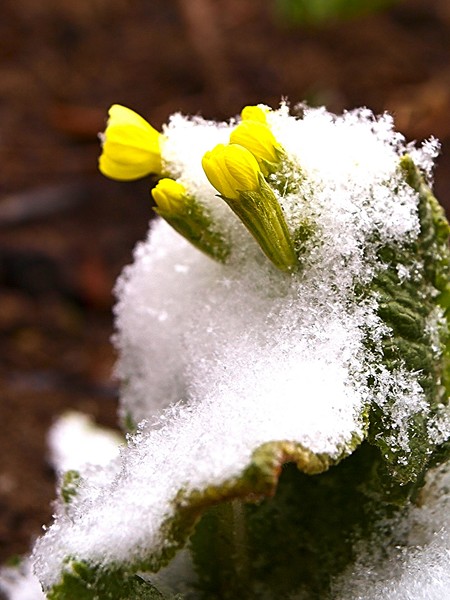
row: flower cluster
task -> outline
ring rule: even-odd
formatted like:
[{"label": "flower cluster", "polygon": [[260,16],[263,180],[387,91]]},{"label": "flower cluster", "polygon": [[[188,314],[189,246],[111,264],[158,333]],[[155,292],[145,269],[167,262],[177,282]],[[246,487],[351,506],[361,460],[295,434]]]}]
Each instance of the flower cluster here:
[{"label": "flower cluster", "polygon": [[[292,237],[274,189],[269,182],[270,175],[278,171],[286,159],[284,150],[275,138],[267,119],[270,108],[261,105],[245,107],[241,114],[241,120],[232,130],[227,144],[219,144],[203,155],[202,167],[209,182],[254,237],[267,257],[281,270],[290,271],[296,268],[298,261]],[[112,105],[106,130],[101,136],[103,147],[99,162],[100,172],[111,178],[121,180],[137,179],[150,174],[162,177],[151,193],[156,204],[155,211],[180,233],[198,248],[217,260],[225,261],[230,252],[230,244],[207,210],[199,203],[182,182],[172,177],[164,160],[165,137],[134,111],[119,105]]]}]

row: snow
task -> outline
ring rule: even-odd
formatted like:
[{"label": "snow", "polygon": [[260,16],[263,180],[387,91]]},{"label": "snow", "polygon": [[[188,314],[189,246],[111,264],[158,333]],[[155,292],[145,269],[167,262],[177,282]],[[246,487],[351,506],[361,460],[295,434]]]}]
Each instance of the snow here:
[{"label": "snow", "polygon": [[71,470],[82,471],[86,465],[91,464],[104,466],[119,455],[119,447],[124,441],[118,433],[94,425],[92,419],[86,415],[73,411],[65,414],[56,421],[49,432],[48,439],[51,463],[58,473],[63,473]]},{"label": "snow", "polygon": [[46,597],[43,592],[38,579],[32,572],[32,566],[30,561],[26,560],[18,567],[5,567],[0,570],[0,591],[3,592],[8,600],[45,600]]}]

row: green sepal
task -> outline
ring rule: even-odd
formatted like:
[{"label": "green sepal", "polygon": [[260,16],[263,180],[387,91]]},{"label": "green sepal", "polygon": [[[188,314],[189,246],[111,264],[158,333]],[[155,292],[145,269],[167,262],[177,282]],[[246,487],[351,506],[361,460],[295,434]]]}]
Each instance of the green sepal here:
[{"label": "green sepal", "polygon": [[276,156],[276,161],[270,161],[263,158],[257,158],[265,178],[269,177],[273,174],[280,172],[280,170],[283,170],[283,166],[288,162],[288,158],[286,153],[284,149],[280,146],[274,148]]},{"label": "green sepal", "polygon": [[259,178],[259,188],[255,191],[238,191],[239,197],[234,199],[221,196],[226,202],[256,240],[265,254],[277,268],[283,271],[292,271],[298,268],[298,261],[295,250],[293,240],[290,233],[281,207],[274,193],[260,173]]},{"label": "green sepal", "polygon": [[276,170],[271,170],[266,178],[269,185],[279,193],[283,197],[290,194],[302,194],[301,185],[305,180],[305,179],[301,165],[295,162],[284,153],[280,153],[280,161],[277,166]]},{"label": "green sepal", "polygon": [[154,207],[154,211],[160,216],[180,234],[198,249],[212,258],[220,262],[225,262],[230,252],[230,247],[226,239],[225,235],[218,231],[211,217],[206,209],[190,196],[185,196],[181,202],[177,213],[164,210],[158,207]]}]

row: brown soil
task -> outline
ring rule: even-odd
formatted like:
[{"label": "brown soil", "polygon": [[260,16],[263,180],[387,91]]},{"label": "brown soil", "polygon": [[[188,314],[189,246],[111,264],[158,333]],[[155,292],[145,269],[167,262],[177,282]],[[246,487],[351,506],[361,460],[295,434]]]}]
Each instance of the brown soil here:
[{"label": "brown soil", "polygon": [[136,109],[158,127],[176,110],[222,119],[237,114],[245,104],[263,102],[276,107],[281,98],[325,105],[334,112],[365,105],[377,112],[394,112],[398,128],[411,140],[435,136],[442,141],[443,151],[436,174],[436,192],[441,201],[450,208],[450,11],[445,0],[409,0],[379,14],[313,28],[292,27],[273,16],[273,0],[43,0],[2,0],[0,11],[0,153],[2,175],[0,185],[0,421],[2,425],[0,473],[0,562],[27,549],[44,524],[50,521],[55,478],[46,461],[45,435],[52,421],[65,410],[73,407],[96,417],[101,423],[116,426],[117,386],[111,375],[115,355],[109,340],[112,330],[112,286],[123,265],[130,261],[133,244],[144,236],[151,213],[148,191],[151,181],[121,184],[104,179],[97,172],[97,132],[103,129],[107,108],[116,101]]}]

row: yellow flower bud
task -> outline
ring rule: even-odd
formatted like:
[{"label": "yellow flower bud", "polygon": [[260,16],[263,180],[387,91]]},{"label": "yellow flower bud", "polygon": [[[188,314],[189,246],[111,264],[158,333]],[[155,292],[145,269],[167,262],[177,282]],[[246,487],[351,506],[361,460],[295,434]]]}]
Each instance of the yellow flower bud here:
[{"label": "yellow flower bud", "polygon": [[264,178],[258,162],[251,152],[239,144],[219,144],[211,151],[206,153],[202,160],[202,166],[210,182],[219,192],[231,209],[254,237],[267,257],[281,270],[291,270],[297,268],[297,257],[284,215],[273,190]]},{"label": "yellow flower bud", "polygon": [[219,144],[213,150],[206,152],[202,160],[202,165],[208,179],[221,195],[227,198],[235,199],[239,199],[239,192],[248,191],[256,191],[260,186],[260,177],[261,171],[257,161],[253,155],[245,148],[240,145],[234,144],[223,145]]},{"label": "yellow flower bud", "polygon": [[156,213],[166,221],[169,225],[197,248],[212,258],[221,262],[225,261],[229,254],[230,248],[228,241],[212,218],[208,210],[191,195],[184,185],[170,178],[162,178],[151,192],[157,205],[154,209]]},{"label": "yellow flower bud", "polygon": [[253,105],[255,106],[250,105],[243,108],[241,112],[241,116],[242,120],[248,120],[260,122],[266,124],[267,122],[267,115],[271,110],[270,108],[264,105]]},{"label": "yellow flower bud", "polygon": [[258,161],[266,176],[268,171],[266,163],[278,163],[280,159],[281,146],[278,143],[269,127],[264,123],[251,120],[244,120],[233,130],[230,136],[230,140],[231,144],[238,144],[244,147],[252,153]]},{"label": "yellow flower bud", "polygon": [[105,176],[118,180],[131,180],[143,177],[151,173],[161,173],[161,143],[164,137],[138,114],[130,109],[116,104],[109,109],[109,117],[106,129],[102,136],[102,153],[99,159],[99,169]]},{"label": "yellow flower bud", "polygon": [[187,192],[185,187],[180,183],[172,179],[166,178],[162,178],[152,191],[152,195],[158,207],[167,214],[177,214],[183,209]]}]

